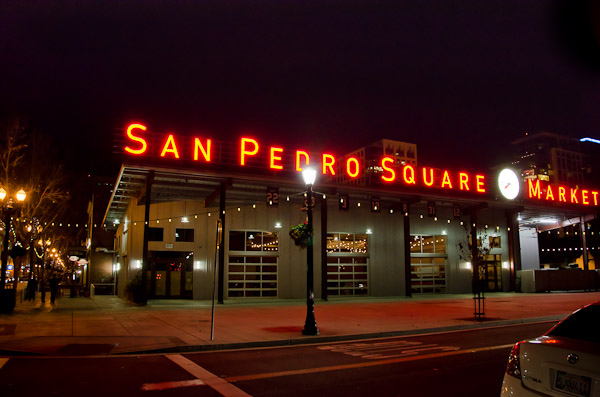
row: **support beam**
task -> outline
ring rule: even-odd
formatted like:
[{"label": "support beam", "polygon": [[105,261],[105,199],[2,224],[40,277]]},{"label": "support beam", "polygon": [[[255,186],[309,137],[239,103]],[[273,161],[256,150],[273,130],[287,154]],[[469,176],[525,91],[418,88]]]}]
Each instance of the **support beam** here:
[{"label": "support beam", "polygon": [[219,194],[220,198],[219,209],[219,217],[221,221],[222,228],[222,232],[220,235],[219,248],[218,284],[218,303],[223,305],[224,301],[224,277],[225,245],[224,243],[227,230],[225,221],[226,199],[226,190],[228,183],[224,181],[220,183]]},{"label": "support beam", "polygon": [[150,201],[152,185],[154,178],[154,171],[150,170],[146,178],[146,186],[145,190],[147,194],[145,202],[144,228],[143,243],[143,247],[142,276],[142,300],[145,302],[148,298],[148,280],[147,273],[150,268],[150,260],[148,247],[149,237],[149,218],[151,199]]},{"label": "support beam", "polygon": [[412,297],[412,288],[411,265],[411,250],[410,245],[411,241],[410,232],[410,215],[409,207],[405,209],[408,210],[403,213],[403,227],[404,249],[404,264],[405,292],[405,296]]},{"label": "support beam", "polygon": [[521,270],[521,255],[518,219],[518,212],[514,211],[507,211],[506,215],[507,223],[507,232],[509,256],[510,274],[510,291],[516,291],[517,288],[516,283],[516,272]]},{"label": "support beam", "polygon": [[589,270],[588,261],[588,256],[589,258],[587,245],[586,226],[586,222],[584,217],[581,217],[581,224],[580,222],[581,228],[581,232],[582,238],[581,236],[583,255],[583,262],[584,270]]},{"label": "support beam", "polygon": [[216,198],[220,196],[223,188],[223,184],[225,184],[225,188],[233,186],[232,185],[232,181],[230,178],[225,181],[221,182],[220,186],[207,196],[204,203],[205,208],[211,207],[214,202],[215,202]]},{"label": "support beam", "polygon": [[327,281],[327,228],[328,230],[327,221],[327,199],[322,196],[321,203],[321,295],[322,299],[326,301],[328,300]]}]

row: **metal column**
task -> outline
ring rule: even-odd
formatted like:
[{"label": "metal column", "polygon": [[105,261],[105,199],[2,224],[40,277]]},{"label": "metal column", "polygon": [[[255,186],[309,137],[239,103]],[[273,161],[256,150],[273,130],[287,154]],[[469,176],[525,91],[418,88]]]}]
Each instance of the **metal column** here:
[{"label": "metal column", "polygon": [[403,220],[403,227],[404,247],[405,281],[405,296],[412,297],[412,291],[411,268],[411,256],[410,245],[411,241],[410,234],[410,216],[408,210],[404,213]]},{"label": "metal column", "polygon": [[219,260],[218,273],[218,303],[223,305],[224,301],[224,268],[225,256],[224,243],[226,231],[225,222],[226,198],[226,190],[227,182],[221,182],[220,187],[219,219],[220,219],[222,227],[222,232],[220,235],[219,247],[220,247],[218,256]]},{"label": "metal column", "polygon": [[148,299],[148,281],[147,272],[150,268],[150,260],[148,247],[150,222],[149,217],[151,201],[151,191],[154,178],[154,172],[152,169],[148,174],[146,180],[145,205],[144,225],[143,246],[142,276],[142,288],[143,286],[142,298],[144,302]]}]

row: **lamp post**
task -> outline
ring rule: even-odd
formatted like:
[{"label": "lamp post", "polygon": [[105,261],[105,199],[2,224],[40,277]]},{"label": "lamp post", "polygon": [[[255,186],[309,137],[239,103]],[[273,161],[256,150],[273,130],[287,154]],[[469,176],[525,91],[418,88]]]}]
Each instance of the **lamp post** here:
[{"label": "lamp post", "polygon": [[314,311],[313,262],[313,233],[312,210],[312,185],[314,184],[316,177],[316,170],[307,166],[302,172],[302,176],[307,187],[307,227],[309,235],[309,242],[307,248],[307,313],[304,328],[301,333],[304,335],[318,335],[319,331],[317,327]]},{"label": "lamp post", "polygon": [[15,203],[12,197],[9,196],[5,189],[0,187],[0,200],[2,203],[2,219],[5,226],[2,251],[0,256],[1,260],[0,273],[0,311],[5,312],[12,311],[16,303],[16,290],[7,291],[5,287],[6,283],[6,276],[9,251],[8,250],[9,238],[11,230],[11,219],[17,210],[16,205],[20,205],[26,198],[26,192],[21,188],[15,195],[17,202]]},{"label": "lamp post", "polygon": [[0,291],[5,289],[6,276],[8,257],[8,249],[9,237],[11,229],[11,219],[17,209],[14,205],[23,203],[26,197],[26,192],[21,188],[16,194],[17,203],[16,204],[11,196],[7,197],[8,194],[4,188],[0,188],[0,200],[2,203],[2,219],[5,225],[5,230],[3,242],[3,248],[1,258]]}]

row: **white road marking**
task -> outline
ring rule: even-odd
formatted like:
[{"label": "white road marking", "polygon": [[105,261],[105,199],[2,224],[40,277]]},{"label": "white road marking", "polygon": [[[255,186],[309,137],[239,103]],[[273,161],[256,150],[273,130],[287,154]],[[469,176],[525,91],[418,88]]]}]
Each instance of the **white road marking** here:
[{"label": "white road marking", "polygon": [[251,396],[222,378],[215,375],[188,359],[180,355],[167,355],[166,357],[194,376],[202,381],[225,397],[251,397]]},{"label": "white road marking", "polygon": [[426,351],[455,351],[461,349],[456,346],[442,346],[435,344],[428,344],[424,345],[422,342],[402,341],[391,341],[393,342],[373,343],[362,343],[340,344],[316,347],[321,350],[327,350],[352,356],[367,359],[377,359],[414,356]]},{"label": "white road marking", "polygon": [[464,354],[469,354],[500,349],[508,349],[515,344],[502,345],[462,350],[449,351],[431,354],[401,357],[375,361],[364,361],[359,363],[302,369],[267,373],[246,375],[227,377],[226,379],[230,382],[250,381],[277,377],[302,375],[332,371],[346,370],[360,368],[400,363],[405,362],[452,356]]},{"label": "white road marking", "polygon": [[0,369],[8,362],[9,358],[0,358]]},{"label": "white road marking", "polygon": [[177,388],[182,387],[188,387],[192,386],[205,385],[203,381],[199,379],[192,379],[194,380],[178,381],[168,382],[154,383],[142,384],[141,390],[149,391],[152,390],[161,390]]}]

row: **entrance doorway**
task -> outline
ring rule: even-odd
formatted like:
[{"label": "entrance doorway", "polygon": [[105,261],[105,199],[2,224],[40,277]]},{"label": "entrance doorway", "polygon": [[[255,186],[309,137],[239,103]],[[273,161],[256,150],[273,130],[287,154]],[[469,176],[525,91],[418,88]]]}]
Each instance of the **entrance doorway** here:
[{"label": "entrance doorway", "polygon": [[184,298],[191,299],[193,295],[193,252],[167,251],[150,251],[150,261],[151,267],[149,273],[150,281],[150,297],[159,299]]},{"label": "entrance doorway", "polygon": [[482,269],[481,276],[483,277],[486,290],[491,292],[498,291],[502,291],[502,276],[501,255],[485,255],[480,258],[480,265]]}]

